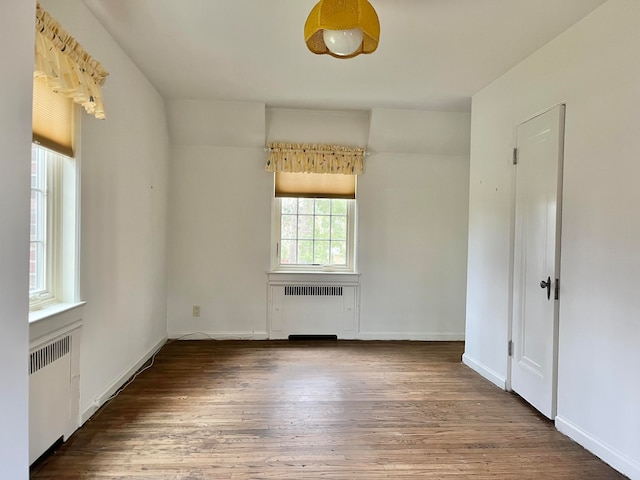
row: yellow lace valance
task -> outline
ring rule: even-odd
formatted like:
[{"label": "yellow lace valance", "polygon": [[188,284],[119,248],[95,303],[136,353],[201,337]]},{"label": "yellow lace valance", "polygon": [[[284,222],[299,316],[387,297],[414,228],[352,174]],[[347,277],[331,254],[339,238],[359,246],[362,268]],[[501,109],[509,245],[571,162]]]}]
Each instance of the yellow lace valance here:
[{"label": "yellow lace valance", "polygon": [[36,11],[35,66],[34,77],[43,78],[51,89],[70,98],[75,102],[83,106],[87,112],[100,119],[105,119],[105,114],[101,87],[104,83],[108,73],[97,60],[93,59],[74,38],[63,29],[58,22],[37,4]]},{"label": "yellow lace valance", "polygon": [[280,143],[271,143],[269,147],[269,155],[264,169],[269,172],[316,173],[342,174],[359,175],[364,173],[364,159],[365,149],[358,147],[352,148],[334,145],[307,145]]}]

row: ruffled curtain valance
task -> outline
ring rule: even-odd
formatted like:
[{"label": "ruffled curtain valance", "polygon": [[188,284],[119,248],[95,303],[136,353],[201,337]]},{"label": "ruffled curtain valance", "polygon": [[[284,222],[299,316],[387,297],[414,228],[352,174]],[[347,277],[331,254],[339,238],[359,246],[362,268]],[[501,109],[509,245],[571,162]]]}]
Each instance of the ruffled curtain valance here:
[{"label": "ruffled curtain valance", "polygon": [[319,173],[359,175],[364,173],[364,159],[365,149],[358,147],[352,148],[334,145],[307,145],[280,143],[271,143],[269,147],[269,156],[266,163],[265,170],[270,172]]},{"label": "ruffled curtain valance", "polygon": [[100,88],[104,83],[108,73],[97,60],[93,59],[74,38],[63,29],[58,22],[37,4],[36,11],[35,66],[34,77],[42,77],[51,89],[70,98],[75,102],[83,106],[87,112],[100,119],[105,119],[103,99]]}]

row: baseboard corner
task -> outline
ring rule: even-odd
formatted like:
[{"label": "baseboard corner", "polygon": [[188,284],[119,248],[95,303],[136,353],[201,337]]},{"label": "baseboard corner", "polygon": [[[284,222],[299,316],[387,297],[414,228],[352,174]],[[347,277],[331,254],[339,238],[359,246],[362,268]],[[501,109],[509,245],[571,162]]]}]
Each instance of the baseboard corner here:
[{"label": "baseboard corner", "polygon": [[507,382],[506,377],[500,375],[496,372],[482,363],[475,359],[474,359],[465,352],[462,357],[462,363],[467,366],[502,390],[507,390]]}]

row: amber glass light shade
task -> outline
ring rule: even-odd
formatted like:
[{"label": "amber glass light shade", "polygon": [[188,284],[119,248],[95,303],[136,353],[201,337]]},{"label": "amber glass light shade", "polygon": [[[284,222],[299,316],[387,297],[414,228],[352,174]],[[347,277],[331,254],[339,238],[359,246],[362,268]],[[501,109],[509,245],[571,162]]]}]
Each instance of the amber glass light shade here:
[{"label": "amber glass light shade", "polygon": [[[321,0],[311,11],[306,21],[304,31],[306,44],[310,51],[317,54],[327,54],[339,58],[351,58],[361,54],[369,54],[377,50],[380,33],[380,26],[377,14],[371,4],[366,0]],[[334,46],[325,44],[325,31],[346,31],[355,29],[362,30],[362,42],[350,53],[351,47],[344,50],[343,45]]]}]

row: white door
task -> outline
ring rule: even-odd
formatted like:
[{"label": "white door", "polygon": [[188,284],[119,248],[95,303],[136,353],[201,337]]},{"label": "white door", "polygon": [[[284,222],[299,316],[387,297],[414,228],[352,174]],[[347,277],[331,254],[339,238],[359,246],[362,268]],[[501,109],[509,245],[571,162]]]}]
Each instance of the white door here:
[{"label": "white door", "polygon": [[511,388],[547,417],[553,418],[556,413],[558,319],[558,302],[556,295],[560,277],[560,228],[564,119],[564,106],[559,106],[518,126],[517,135],[516,194],[513,293],[513,320],[511,354]]}]

